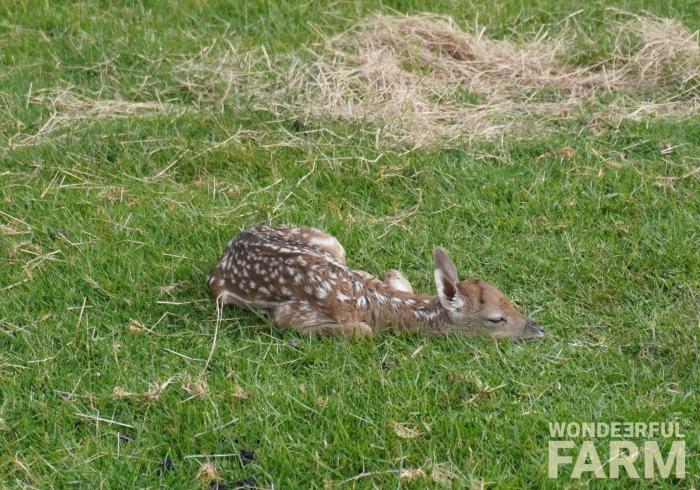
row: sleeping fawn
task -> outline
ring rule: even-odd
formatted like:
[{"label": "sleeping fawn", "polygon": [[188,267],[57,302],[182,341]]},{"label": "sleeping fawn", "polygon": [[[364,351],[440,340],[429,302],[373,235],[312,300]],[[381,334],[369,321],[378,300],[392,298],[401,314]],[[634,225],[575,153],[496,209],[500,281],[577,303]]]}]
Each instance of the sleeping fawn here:
[{"label": "sleeping fawn", "polygon": [[399,271],[389,270],[381,280],[364,271],[351,269],[346,265],[345,250],[335,237],[313,228],[276,228],[258,226],[240,233],[230,242],[207,280],[209,289],[218,306],[231,305],[265,310],[280,328],[293,328],[306,335],[319,334],[354,336],[366,336],[385,329],[402,330],[430,334],[484,334],[515,339],[543,337],[545,332],[538,324],[515,309],[497,288],[479,279],[459,281],[455,266],[445,251],[437,246],[434,252],[434,273],[437,296],[414,295],[411,285]]}]

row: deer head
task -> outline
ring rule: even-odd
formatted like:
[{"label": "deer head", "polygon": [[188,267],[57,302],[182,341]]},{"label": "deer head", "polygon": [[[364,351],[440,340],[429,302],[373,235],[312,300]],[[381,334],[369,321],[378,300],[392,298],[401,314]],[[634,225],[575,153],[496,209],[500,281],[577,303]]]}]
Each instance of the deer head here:
[{"label": "deer head", "polygon": [[458,333],[486,334],[495,337],[503,337],[520,340],[544,336],[544,331],[539,324],[524,315],[514,308],[497,288],[479,279],[459,281],[456,268],[446,251],[437,246],[434,252],[434,271],[437,291],[440,302],[447,312],[449,330]]}]

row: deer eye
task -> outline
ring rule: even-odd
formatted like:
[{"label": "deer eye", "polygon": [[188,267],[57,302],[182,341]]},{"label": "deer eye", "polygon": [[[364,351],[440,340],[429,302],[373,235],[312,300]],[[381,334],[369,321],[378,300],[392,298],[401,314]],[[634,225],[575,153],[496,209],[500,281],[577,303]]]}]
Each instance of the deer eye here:
[{"label": "deer eye", "polygon": [[506,319],[503,317],[496,317],[494,318],[488,318],[487,321],[493,324],[506,323]]}]

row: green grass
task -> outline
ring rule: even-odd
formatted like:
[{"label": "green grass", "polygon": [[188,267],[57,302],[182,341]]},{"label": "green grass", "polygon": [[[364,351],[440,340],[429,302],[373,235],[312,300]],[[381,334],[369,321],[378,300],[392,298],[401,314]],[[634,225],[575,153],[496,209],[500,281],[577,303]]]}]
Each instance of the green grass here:
[{"label": "green grass", "polygon": [[[264,44],[271,53],[289,52],[317,39],[313,24],[333,32],[382,7],[377,2],[288,5],[276,2],[191,2],[167,9],[162,2],[0,3],[0,372],[0,482],[2,487],[68,488],[196,487],[201,455],[234,454],[213,458],[228,484],[247,478],[273,488],[374,487],[430,488],[439,470],[452,476],[441,484],[454,487],[657,486],[698,487],[700,440],[698,345],[700,276],[700,186],[697,177],[700,119],[643,122],[593,129],[575,122],[537,138],[484,142],[449,150],[381,151],[351,128],[309,137],[306,145],[282,146],[268,135],[293,126],[264,112],[226,105],[222,113],[197,102],[178,83],[173,68],[217,39],[251,47]],[[435,244],[448,248],[462,276],[480,276],[496,285],[548,329],[545,341],[518,344],[482,338],[428,338],[387,334],[368,340],[305,339],[279,330],[248,311],[226,310],[212,354],[216,316],[203,281],[228,240],[239,230],[260,221],[315,226],[333,233],[347,248],[350,265],[379,274],[391,266],[403,270],[418,291],[432,291],[431,250]],[[547,479],[549,421],[662,421],[679,420],[686,435],[687,479],[591,482]],[[448,12],[466,24],[478,17],[495,37],[537,30],[538,24],[554,25],[581,7],[578,22],[600,42],[581,53],[605,53],[606,3],[540,2],[526,8],[514,1],[497,8],[476,4],[401,2],[395,10]],[[78,91],[128,100],[165,99],[186,112],[82,122],[28,147],[10,147],[12,135],[36,132],[52,111],[49,106],[29,102],[28,94],[71,85]],[[693,31],[700,26],[697,8],[689,2],[641,2],[625,8],[681,18]],[[116,397],[114,388],[140,393],[171,378],[172,382],[155,401]],[[421,467],[428,476],[408,482],[399,480],[400,469]],[[193,398],[182,385],[203,379],[209,391]],[[420,437],[400,438],[394,429],[397,423],[420,431]],[[217,147],[239,128],[254,131]],[[129,426],[94,421],[78,414],[97,415]],[[256,452],[253,461],[239,457],[243,449]],[[159,472],[167,455],[175,467]],[[249,397],[235,396],[238,384]]]}]

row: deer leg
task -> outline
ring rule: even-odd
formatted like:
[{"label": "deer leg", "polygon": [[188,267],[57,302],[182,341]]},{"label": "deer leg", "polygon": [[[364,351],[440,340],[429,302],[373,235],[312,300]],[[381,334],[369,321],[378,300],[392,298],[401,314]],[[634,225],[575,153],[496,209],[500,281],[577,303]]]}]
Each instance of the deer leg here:
[{"label": "deer leg", "polygon": [[[408,292],[413,293],[413,289],[410,283],[401,272],[395,269],[388,269],[385,274],[383,280],[380,281],[392,288],[398,291]],[[374,280],[379,281],[374,275],[362,270],[353,270],[356,274],[360,275],[363,280]]]},{"label": "deer leg", "polygon": [[413,289],[410,283],[401,272],[395,269],[390,269],[385,272],[383,283],[384,282],[395,290],[413,293]]},{"label": "deer leg", "polygon": [[298,328],[298,331],[304,335],[311,336],[335,336],[357,338],[368,337],[373,335],[372,329],[365,322],[357,322],[339,323],[333,322],[307,326],[303,328]]},{"label": "deer leg", "polygon": [[282,304],[271,309],[271,314],[275,323],[282,329],[294,329],[306,336],[314,336],[321,335],[332,336],[361,337],[370,336],[373,332],[367,323],[356,321],[336,321],[310,307],[308,302],[293,301]]},{"label": "deer leg", "polygon": [[343,264],[346,264],[346,256],[344,248],[336,238],[329,234],[313,228],[292,228],[292,233],[302,240],[310,244],[320,248],[326,251],[332,255]]},{"label": "deer leg", "polygon": [[237,295],[229,290],[227,282],[218,271],[214,271],[207,279],[207,284],[211,295],[216,302],[218,308],[226,305],[246,306],[245,302]]}]

